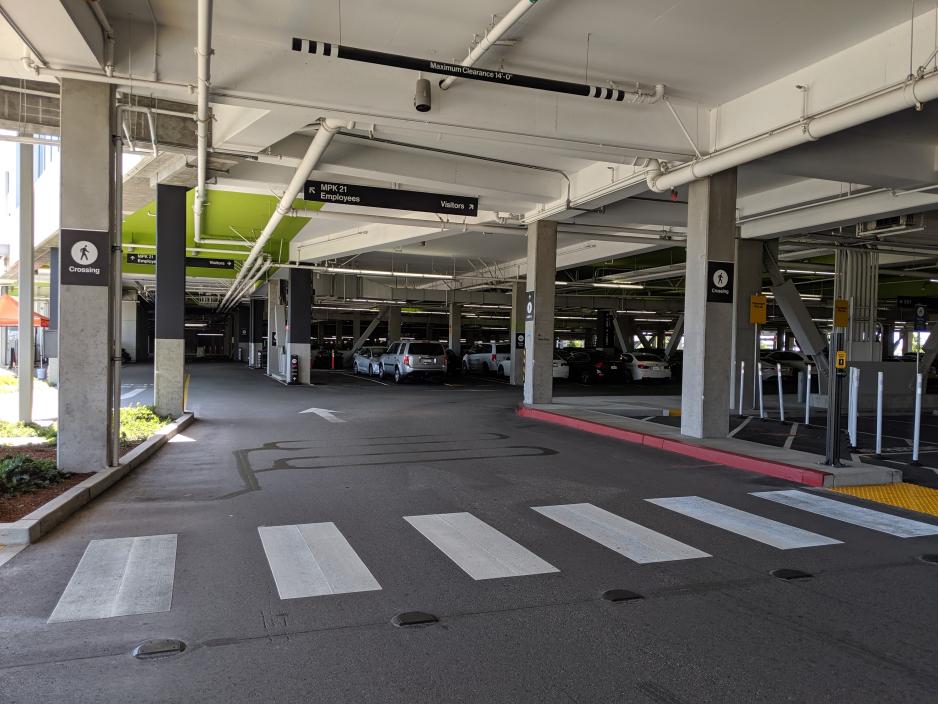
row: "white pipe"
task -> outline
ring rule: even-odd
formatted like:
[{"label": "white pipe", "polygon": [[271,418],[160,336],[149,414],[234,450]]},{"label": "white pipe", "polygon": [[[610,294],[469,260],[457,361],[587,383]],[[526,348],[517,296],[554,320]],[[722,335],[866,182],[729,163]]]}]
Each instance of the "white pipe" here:
[{"label": "white pipe", "polygon": [[18,148],[20,161],[18,179],[20,199],[19,218],[19,297],[17,358],[18,420],[23,423],[32,423],[35,334],[33,309],[34,279],[34,210],[33,145],[21,144]]},{"label": "white pipe", "polygon": [[[516,4],[495,26],[490,29],[482,39],[469,53],[460,64],[465,67],[473,66],[516,22],[536,4],[537,0],[519,0]],[[440,81],[439,86],[442,90],[446,90],[456,81],[456,77],[450,76]]]},{"label": "white pipe", "polygon": [[809,363],[806,367],[806,383],[805,406],[805,416],[804,425],[807,427],[810,423],[811,390],[811,366]]},{"label": "white pipe", "polygon": [[882,451],[882,434],[883,418],[884,384],[884,371],[878,371],[877,376],[877,403],[876,426],[876,455],[881,457]]},{"label": "white pipe", "polygon": [[780,421],[784,423],[785,419],[782,374],[782,367],[780,363],[776,363],[777,380],[777,384],[779,405]]},{"label": "white pipe", "polygon": [[274,212],[253,246],[244,265],[233,283],[228,295],[222,302],[222,307],[227,303],[229,297],[246,277],[244,273],[247,268],[253,266],[284,216],[290,213],[293,208],[293,203],[303,188],[306,181],[337,133],[346,123],[337,120],[323,119],[318,130]]},{"label": "white pipe", "polygon": [[[119,105],[117,108],[119,117],[126,112],[135,112],[145,114],[147,118],[148,126],[150,132],[152,153],[155,158],[159,155],[157,143],[157,138],[154,118],[152,109],[147,107],[127,105]],[[131,150],[134,151],[133,143],[130,131],[126,124],[121,116],[123,128],[128,141],[131,146]]]},{"label": "white pipe", "polygon": [[205,201],[206,178],[207,174],[208,124],[211,118],[209,107],[210,67],[212,51],[211,47],[212,17],[212,0],[198,0],[197,21],[198,40],[196,50],[197,60],[197,181],[193,209],[194,239],[196,243],[202,243],[202,217]]},{"label": "white pipe", "polygon": [[270,257],[265,257],[260,260],[260,266],[256,268],[255,272],[241,285],[235,295],[231,297],[224,310],[227,310],[235,306],[245,294],[249,292],[257,281],[267,272],[271,265]]},{"label": "white pipe", "polygon": [[738,411],[738,415],[742,416],[743,412],[744,387],[745,381],[745,361],[741,359],[740,364],[739,391],[739,399],[737,411]]},{"label": "white pipe", "polygon": [[154,89],[165,91],[169,90],[183,92],[188,95],[195,92],[195,87],[189,84],[167,81],[157,81],[144,79],[128,75],[119,75],[115,73],[109,75],[92,71],[60,68],[41,65],[35,62],[29,57],[22,57],[22,63],[25,68],[36,76],[46,76],[58,78],[72,79],[111,84],[115,85]]},{"label": "white pipe", "polygon": [[923,77],[913,77],[885,90],[761,136],[736,146],[727,148],[666,172],[660,161],[654,162],[647,176],[648,187],[655,192],[664,192],[691,182],[821,138],[892,114],[910,107],[921,109],[922,104],[938,98],[938,71]]},{"label": "white pipe", "polygon": [[99,0],[87,0],[88,3],[104,35],[105,41],[105,64],[104,69],[107,76],[112,76],[114,68],[114,58],[115,36],[113,29],[109,22],[100,5]]},{"label": "white pipe", "polygon": [[912,464],[916,466],[919,462],[920,438],[923,388],[923,373],[917,373],[916,378],[915,415],[913,437],[913,449]]},{"label": "white pipe", "polygon": [[444,229],[462,229],[466,231],[480,231],[484,233],[515,235],[524,236],[527,232],[527,228],[519,226],[518,227],[457,222],[448,220],[414,219],[401,217],[370,215],[371,214],[331,211],[324,211],[300,208],[291,210],[289,214],[295,216],[335,220],[344,220],[353,222],[420,227],[430,227]]}]

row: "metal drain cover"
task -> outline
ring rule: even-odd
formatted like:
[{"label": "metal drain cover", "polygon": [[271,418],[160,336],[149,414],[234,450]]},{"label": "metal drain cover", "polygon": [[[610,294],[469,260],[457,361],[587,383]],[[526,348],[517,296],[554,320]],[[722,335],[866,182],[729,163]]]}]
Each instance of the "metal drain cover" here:
[{"label": "metal drain cover", "polygon": [[769,571],[771,576],[788,581],[814,578],[812,574],[797,569],[781,568]]},{"label": "metal drain cover", "polygon": [[393,625],[400,627],[414,627],[431,625],[439,622],[439,619],[435,615],[423,612],[416,611],[412,612],[406,612],[396,615],[392,620]]},{"label": "metal drain cover", "polygon": [[926,563],[934,564],[938,564],[938,554],[926,554],[919,556],[919,560]]},{"label": "metal drain cover", "polygon": [[612,589],[605,591],[602,595],[603,599],[610,602],[617,603],[635,601],[644,599],[643,595],[624,589]]},{"label": "metal drain cover", "polygon": [[186,649],[186,645],[183,641],[174,639],[155,639],[145,641],[136,646],[132,652],[133,657],[140,659],[150,659],[177,655],[181,653]]}]

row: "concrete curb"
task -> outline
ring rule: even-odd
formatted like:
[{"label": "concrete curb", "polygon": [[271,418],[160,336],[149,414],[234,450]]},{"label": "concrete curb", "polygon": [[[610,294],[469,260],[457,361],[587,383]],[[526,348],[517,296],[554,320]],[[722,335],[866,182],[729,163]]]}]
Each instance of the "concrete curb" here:
[{"label": "concrete curb", "polygon": [[0,523],[0,544],[12,545],[34,543],[47,534],[56,526],[131,472],[150,458],[172,438],[194,421],[194,414],[188,411],[125,455],[118,466],[107,468],[96,473],[21,519],[11,523]]},{"label": "concrete curb", "polygon": [[521,406],[517,410],[518,415],[641,445],[731,467],[742,470],[797,482],[814,487],[823,487],[831,485],[831,475],[824,471],[789,465],[723,450],[685,443],[675,439],[608,426],[603,424],[566,416],[548,411]]}]

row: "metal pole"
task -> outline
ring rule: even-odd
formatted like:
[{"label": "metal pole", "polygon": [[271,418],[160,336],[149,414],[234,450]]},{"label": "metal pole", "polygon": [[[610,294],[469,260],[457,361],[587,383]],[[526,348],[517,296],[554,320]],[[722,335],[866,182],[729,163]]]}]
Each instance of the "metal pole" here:
[{"label": "metal pole", "polygon": [[[826,453],[825,464],[829,466],[838,467],[842,466],[840,461],[840,388],[843,371],[835,367],[829,376],[827,420],[826,445]],[[833,333],[831,341],[831,359],[836,360],[839,347],[841,343],[842,333]]]},{"label": "metal pole", "polygon": [[754,361],[753,388],[753,410],[758,396],[761,402],[760,392],[762,379],[761,378],[761,369],[759,357],[759,343],[760,337],[759,326],[757,323],[754,327]]},{"label": "metal pole", "polygon": [[920,440],[921,413],[922,407],[923,379],[924,374],[918,373],[916,377],[916,388],[915,411],[914,427],[912,464],[916,466],[920,465],[919,456]]},{"label": "metal pole", "polygon": [[740,360],[740,371],[739,392],[738,415],[742,416],[743,412],[744,391],[745,369],[745,360]]},{"label": "metal pole", "polygon": [[33,295],[34,281],[34,191],[33,146],[29,144],[19,144],[19,176],[18,185],[20,201],[19,224],[19,278],[18,349],[17,371],[18,381],[18,417],[20,422],[27,423],[32,422],[34,359]]},{"label": "metal pole", "polygon": [[849,388],[848,411],[848,430],[851,449],[856,449],[858,445],[857,434],[858,399],[859,381],[859,369],[855,367],[850,367],[849,372]]},{"label": "metal pole", "polygon": [[808,426],[810,422],[811,391],[811,366],[809,363],[806,367],[806,383],[805,406],[805,414],[804,425]]},{"label": "metal pole", "polygon": [[777,381],[778,397],[779,405],[780,421],[785,422],[783,391],[782,376],[782,367],[780,363],[776,363]]},{"label": "metal pole", "polygon": [[883,413],[884,383],[884,371],[879,371],[877,375],[877,403],[876,426],[876,456],[879,457],[882,453],[882,435]]},{"label": "metal pole", "polygon": [[758,376],[759,381],[757,389],[759,406],[759,413],[760,419],[765,419],[764,399],[763,386],[761,376],[761,370],[760,368]]}]

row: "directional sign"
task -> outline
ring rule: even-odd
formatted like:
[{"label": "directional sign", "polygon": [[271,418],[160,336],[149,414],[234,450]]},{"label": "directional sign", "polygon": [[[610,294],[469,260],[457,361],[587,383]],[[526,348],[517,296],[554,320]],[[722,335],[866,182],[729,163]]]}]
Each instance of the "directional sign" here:
[{"label": "directional sign", "polygon": [[[234,269],[234,260],[230,259],[209,258],[195,257],[186,257],[186,267],[193,268],[226,269]],[[156,254],[127,253],[125,261],[129,264],[156,265],[157,259]]]},{"label": "directional sign", "polygon": [[109,277],[110,245],[108,231],[67,229],[63,228],[60,234],[60,247],[62,261],[60,269],[60,283],[65,285],[107,286]]},{"label": "directional sign", "polygon": [[733,286],[734,262],[708,261],[708,265],[706,285],[706,302],[733,303]]},{"label": "directional sign", "polygon": [[384,188],[332,182],[313,181],[305,181],[304,200],[346,205],[415,211],[423,212],[460,215],[475,217],[478,212],[478,198]]}]

